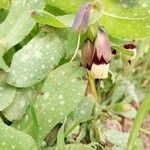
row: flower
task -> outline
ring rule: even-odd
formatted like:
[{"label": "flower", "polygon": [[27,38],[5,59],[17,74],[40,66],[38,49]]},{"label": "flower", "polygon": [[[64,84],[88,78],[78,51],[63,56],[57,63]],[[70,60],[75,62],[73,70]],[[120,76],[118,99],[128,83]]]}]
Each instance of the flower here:
[{"label": "flower", "polygon": [[91,8],[92,7],[91,4],[87,3],[86,4],[82,4],[75,18],[73,25],[73,30],[76,32],[80,32],[85,33],[88,26],[90,14]]},{"label": "flower", "polygon": [[94,44],[94,48],[93,52],[92,61],[91,71],[94,77],[94,78],[99,79],[104,79],[108,77],[109,67],[109,63],[111,59],[111,47],[108,36],[104,31],[102,28],[100,28],[97,33],[97,34]]},{"label": "flower", "polygon": [[91,69],[92,61],[92,57],[93,53],[94,45],[91,40],[87,39],[84,43],[82,48],[82,52],[83,66],[90,70]]},{"label": "flower", "polygon": [[111,48],[109,40],[107,34],[100,28],[97,33],[97,35],[95,39],[94,44],[92,41],[88,40],[87,39],[83,45],[82,50],[83,65],[88,69],[92,71],[91,72],[94,78],[97,79],[104,79],[108,77],[109,68],[109,64],[111,57]]}]

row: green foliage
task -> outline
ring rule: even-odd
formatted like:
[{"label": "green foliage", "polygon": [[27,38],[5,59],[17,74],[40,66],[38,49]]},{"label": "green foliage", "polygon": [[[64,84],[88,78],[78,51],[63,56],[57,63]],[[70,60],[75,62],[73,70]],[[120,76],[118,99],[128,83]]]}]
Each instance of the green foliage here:
[{"label": "green foliage", "polygon": [[23,1],[17,0],[12,0],[11,2],[11,6],[10,11],[7,17],[4,22],[3,21],[1,25],[0,23],[0,49],[6,52],[7,50],[17,44],[27,36],[30,32],[34,26],[35,24],[31,17],[31,13],[36,9],[42,9],[44,6],[44,1],[42,0],[37,0],[39,1],[32,0],[28,1],[28,0]]},{"label": "green foliage", "polygon": [[32,16],[36,22],[43,24],[48,25],[59,28],[63,28],[72,27],[74,16],[75,15],[67,15],[59,16],[55,16],[45,11],[39,11],[41,10],[34,12],[32,15]]},{"label": "green foliage", "polygon": [[140,107],[136,116],[134,124],[130,135],[128,141],[128,149],[131,150],[132,150],[133,147],[136,139],[139,133],[139,130],[145,117],[147,114],[150,108],[150,91],[149,91],[141,105],[141,107]]},{"label": "green foliage", "polygon": [[81,4],[86,3],[84,2],[89,2],[89,0],[63,0],[65,1],[57,0],[46,0],[47,3],[60,9],[67,13],[75,13],[77,11]]},{"label": "green foliage", "polygon": [[1,121],[3,120],[0,120],[0,134],[1,132],[0,139],[1,143],[0,145],[0,149],[6,150],[10,149],[21,150],[27,150],[25,149],[32,150],[37,150],[37,147],[35,141],[28,135],[23,132],[19,131],[18,131],[15,129],[6,125]]},{"label": "green foliage", "polygon": [[[37,83],[44,79],[53,68],[57,65],[64,54],[64,47],[63,38],[59,36],[59,34],[55,31],[51,29],[48,33],[40,33],[35,37],[26,45],[19,51],[15,54],[12,60],[12,63],[10,67],[10,71],[8,75],[8,83],[14,86],[19,87],[27,87]],[[44,49],[42,48],[45,47]]]},{"label": "green foliage", "polygon": [[0,111],[4,110],[6,108],[12,103],[15,96],[16,90],[16,88],[10,86],[4,83],[0,83]]},{"label": "green foliage", "polygon": [[101,2],[104,10],[100,19],[100,24],[104,25],[108,33],[109,32],[112,36],[117,37],[127,38],[134,39],[138,39],[150,36],[150,12],[149,14],[150,2],[147,0],[140,0],[126,1],[106,0],[102,0]]},{"label": "green foliage", "polygon": [[[103,150],[121,150],[129,148],[129,150],[138,150],[143,149],[142,139],[139,135],[139,129],[149,109],[149,105],[150,93],[143,101],[144,95],[148,92],[150,80],[149,76],[150,72],[150,43],[149,45],[150,37],[150,4],[149,0],[103,0],[99,1],[85,0],[11,0],[0,0],[0,84],[0,149],[5,150],[13,149],[18,150],[92,150],[96,149]],[[108,78],[104,80],[95,80],[90,73],[90,69],[83,67],[82,62],[82,47],[85,40],[89,39],[94,43],[95,38],[97,31],[102,25],[109,37],[112,50],[116,49],[116,54],[112,56],[110,63],[110,72]],[[90,15],[86,33],[76,33],[71,29],[77,12],[81,5],[89,3],[91,7]],[[124,44],[128,44],[132,47],[131,43],[134,39],[137,46],[137,55],[135,60],[129,61],[134,54],[132,50],[124,48]],[[81,22],[86,22],[88,13],[86,9],[77,16],[79,27]],[[124,120],[135,120],[131,134],[128,132],[129,128],[125,128]],[[106,44],[101,37],[103,47],[105,48]],[[142,101],[141,109],[137,109]]]}]

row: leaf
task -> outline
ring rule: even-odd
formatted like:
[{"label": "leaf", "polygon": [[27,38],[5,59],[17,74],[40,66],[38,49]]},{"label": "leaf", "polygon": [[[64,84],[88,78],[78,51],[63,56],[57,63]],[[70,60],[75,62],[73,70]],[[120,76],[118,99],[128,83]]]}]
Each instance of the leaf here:
[{"label": "leaf", "polygon": [[0,86],[0,111],[4,110],[4,109],[10,105],[12,103],[15,96],[16,90],[16,88],[12,87],[9,85],[5,83],[1,83]]},{"label": "leaf", "polygon": [[8,11],[3,9],[0,9],[0,23],[3,22],[6,17],[8,13]]},{"label": "leaf", "polygon": [[56,16],[53,15],[45,11],[39,10],[38,10],[33,13],[32,14],[33,19],[37,22],[42,24],[51,26],[59,28],[63,28],[72,27],[73,22],[74,18],[74,17],[73,13],[72,15]]},{"label": "leaf", "polygon": [[29,106],[29,104],[33,97],[32,98],[32,93],[31,89],[17,89],[17,91],[14,98],[13,102],[4,110],[3,111],[4,116],[10,121],[17,120],[21,119],[23,115],[24,115],[26,111]]},{"label": "leaf", "polygon": [[1,8],[5,9],[9,9],[10,5],[10,1],[8,0],[1,0],[0,3],[0,10]]},{"label": "leaf", "polygon": [[77,46],[78,39],[78,35],[74,32],[70,30],[68,34],[67,43],[66,41],[65,54],[66,58],[71,58],[73,55]]},{"label": "leaf", "polygon": [[125,103],[117,103],[113,106],[115,107],[113,108],[115,112],[121,116],[126,117],[124,118],[134,119],[136,115],[137,112],[136,109],[129,104]]},{"label": "leaf", "polygon": [[126,147],[129,134],[127,133],[115,130],[107,130],[106,132],[105,130],[105,135],[107,140],[112,144],[116,145],[123,148],[124,147],[125,148]]},{"label": "leaf", "polygon": [[77,120],[80,120],[80,122],[85,122],[89,120],[90,119],[91,119],[95,104],[96,104],[94,98],[89,96],[90,97],[86,97],[81,101],[76,109],[76,113],[75,116]]},{"label": "leaf", "polygon": [[103,12],[101,17],[99,21],[106,29],[108,33],[112,36],[116,37],[120,37],[133,39],[137,39],[144,38],[150,36],[150,10],[149,12],[150,6],[150,1],[148,0],[143,1],[143,0],[124,1],[108,0],[103,0],[101,1],[103,8]]},{"label": "leaf", "polygon": [[[39,131],[40,138],[39,136],[40,142],[56,124],[63,121],[63,120],[69,113],[75,109],[84,96],[84,94],[86,86],[86,81],[83,81],[82,78],[85,74],[85,71],[81,68],[80,68],[78,63],[72,62],[74,63],[70,63],[66,64],[51,72],[46,80],[41,92],[40,92],[42,95],[38,97],[37,101],[35,105],[35,112],[37,116],[38,124],[40,132]],[[23,119],[16,123],[12,125],[19,130],[23,130],[31,135],[33,135],[32,127],[33,123],[32,116],[30,110],[28,110],[26,115],[23,118]]]},{"label": "leaf", "polygon": [[136,139],[139,133],[139,130],[144,120],[144,119],[148,112],[150,108],[150,91],[149,89],[148,93],[142,103],[139,109],[135,118],[135,119],[130,135],[128,141],[128,149],[131,150],[132,150],[133,147]]},{"label": "leaf", "polygon": [[59,130],[58,132],[57,139],[57,148],[55,149],[61,150],[59,149],[64,150],[65,150],[65,146],[64,137],[65,139],[64,135],[64,131],[66,119],[65,120],[63,124]]},{"label": "leaf", "polygon": [[111,100],[112,100],[112,104],[114,104],[119,100],[121,99],[125,92],[125,87],[122,85],[117,85],[114,90]]},{"label": "leaf", "polygon": [[35,21],[31,18],[31,13],[37,9],[41,9],[44,8],[44,0],[26,0],[22,1],[18,0],[12,0],[11,2],[11,6],[10,11],[7,17],[3,23],[1,24],[0,25],[0,48],[4,49],[5,51],[5,52],[12,47],[17,44],[27,36],[34,26],[35,25]]},{"label": "leaf", "polygon": [[88,0],[62,0],[64,1],[60,0],[46,0],[47,3],[60,9],[66,12],[67,13],[73,13],[77,11],[79,9],[80,5],[84,3],[90,1]]},{"label": "leaf", "polygon": [[134,52],[128,50],[122,47],[116,45],[112,45],[112,48],[117,51],[125,55],[130,56],[130,57],[134,55]]},{"label": "leaf", "polygon": [[28,87],[33,85],[39,82],[45,78],[48,74],[49,72],[53,70],[56,65],[58,64],[64,53],[64,41],[62,37],[55,31],[50,29],[50,33],[40,33],[35,37],[26,45],[19,51],[14,55],[10,68],[10,71],[8,75],[8,80],[7,80],[9,84],[18,87]]},{"label": "leaf", "polygon": [[75,109],[81,100],[84,96],[84,94],[86,86],[86,81],[81,80],[84,75],[85,77],[85,71],[81,68],[79,68],[79,64],[74,62],[73,63],[69,63],[62,66],[50,73],[42,89],[42,93],[44,94],[37,99],[36,108],[36,112],[40,130],[40,138],[41,140],[45,137],[49,130],[51,130],[55,125],[63,120],[69,113]]},{"label": "leaf", "polygon": [[[89,145],[83,144],[82,144],[67,144],[69,145],[65,145],[65,150],[96,150],[94,149]],[[52,148],[47,148],[44,150],[56,150],[58,149]]]},{"label": "leaf", "polygon": [[3,150],[37,150],[37,148],[34,140],[28,135],[23,132],[19,131],[18,131],[15,129],[6,125],[0,120],[0,134],[1,132],[0,139],[1,143],[0,145],[0,149]]},{"label": "leaf", "polygon": [[6,64],[3,58],[0,56],[0,68],[7,72],[9,72],[10,71],[8,66]]}]

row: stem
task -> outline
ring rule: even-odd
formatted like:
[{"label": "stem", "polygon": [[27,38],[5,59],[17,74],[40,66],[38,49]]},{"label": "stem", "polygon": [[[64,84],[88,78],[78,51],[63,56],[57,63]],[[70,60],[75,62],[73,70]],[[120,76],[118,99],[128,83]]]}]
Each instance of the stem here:
[{"label": "stem", "polygon": [[140,131],[148,135],[150,135],[150,131],[146,130],[142,128],[140,128]]},{"label": "stem", "polygon": [[75,52],[71,60],[69,61],[72,62],[74,60],[78,52],[80,44],[81,36],[81,32],[79,32],[77,45]]},{"label": "stem", "polygon": [[98,103],[99,103],[98,96],[95,84],[95,80],[94,80],[92,75],[90,71],[88,71],[88,78],[90,86],[91,92],[91,93],[95,98]]}]

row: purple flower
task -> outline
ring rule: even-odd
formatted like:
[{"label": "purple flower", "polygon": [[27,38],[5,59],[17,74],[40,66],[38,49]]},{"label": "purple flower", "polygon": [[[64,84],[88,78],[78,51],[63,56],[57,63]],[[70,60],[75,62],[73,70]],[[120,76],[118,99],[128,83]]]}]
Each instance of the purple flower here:
[{"label": "purple flower", "polygon": [[91,74],[92,73],[94,78],[99,79],[104,79],[108,77],[109,65],[109,63],[111,59],[111,47],[107,34],[100,28],[97,33],[97,35],[95,39],[94,44],[89,40],[86,40],[82,48],[82,52],[83,64],[87,69],[91,70]]},{"label": "purple flower", "polygon": [[92,73],[94,78],[99,79],[104,79],[108,77],[109,67],[109,63],[111,59],[111,47],[108,36],[104,31],[100,28],[97,33],[97,34],[94,44],[93,58],[92,62],[91,73]]},{"label": "purple flower", "polygon": [[86,4],[82,4],[79,11],[78,12],[75,18],[73,25],[73,30],[76,32],[80,32],[85,33],[87,29],[89,21],[90,14],[91,8],[91,4],[87,3]]}]

